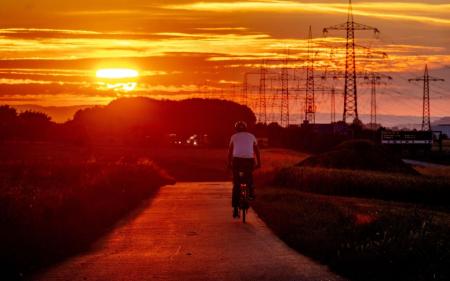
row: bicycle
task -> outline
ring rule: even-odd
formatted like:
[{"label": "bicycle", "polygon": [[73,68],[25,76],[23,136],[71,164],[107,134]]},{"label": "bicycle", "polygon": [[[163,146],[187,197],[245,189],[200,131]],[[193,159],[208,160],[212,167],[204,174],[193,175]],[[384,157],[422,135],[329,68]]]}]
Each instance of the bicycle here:
[{"label": "bicycle", "polygon": [[245,173],[241,171],[239,173],[239,196],[238,211],[239,217],[242,213],[242,219],[243,223],[246,223],[246,215],[248,211],[249,207],[249,198],[248,193],[249,195],[248,185],[248,181],[249,180],[244,177]]}]

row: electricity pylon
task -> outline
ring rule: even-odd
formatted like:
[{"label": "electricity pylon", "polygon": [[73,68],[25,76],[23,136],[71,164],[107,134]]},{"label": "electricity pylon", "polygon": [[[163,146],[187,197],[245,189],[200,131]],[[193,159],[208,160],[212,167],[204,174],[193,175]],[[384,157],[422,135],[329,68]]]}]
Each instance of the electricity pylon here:
[{"label": "electricity pylon", "polygon": [[384,79],[388,80],[392,80],[392,77],[390,76],[374,72],[372,72],[364,76],[364,79],[368,82],[371,87],[371,102],[370,121],[370,125],[374,130],[377,123],[377,86],[383,84],[382,80]]},{"label": "electricity pylon", "polygon": [[288,57],[285,58],[284,64],[281,70],[281,102],[280,115],[281,113],[280,120],[281,126],[289,126],[290,122],[289,117],[290,117],[289,106],[289,74],[288,61]]},{"label": "electricity pylon", "polygon": [[265,62],[263,62],[260,67],[259,93],[258,106],[258,120],[260,123],[267,124],[267,116],[266,95],[266,80],[267,70],[265,66]]},{"label": "electricity pylon", "polygon": [[331,30],[342,31],[342,30],[346,31],[346,50],[345,73],[344,100],[344,104],[343,121],[346,122],[349,118],[359,119],[358,114],[357,85],[355,45],[355,31],[373,31],[376,35],[380,32],[377,28],[354,22],[352,6],[352,1],[349,0],[348,17],[347,22],[326,28],[322,29],[325,35]]},{"label": "electricity pylon", "polygon": [[335,123],[336,121],[336,108],[335,99],[336,91],[334,85],[331,90],[331,101],[330,103],[331,107],[330,111],[331,115],[331,124]]},{"label": "electricity pylon", "polygon": [[308,46],[308,55],[306,71],[306,83],[305,106],[305,118],[304,123],[310,123],[315,124],[315,114],[316,110],[315,105],[315,87],[314,72],[315,54],[312,53],[312,30],[310,25],[309,29]]},{"label": "electricity pylon", "polygon": [[431,118],[430,95],[430,82],[436,82],[440,81],[442,82],[446,80],[440,78],[436,78],[429,76],[428,67],[426,64],[425,69],[424,76],[407,80],[410,82],[415,81],[423,81],[423,104],[422,127],[422,131],[430,131],[432,130],[431,125]]}]

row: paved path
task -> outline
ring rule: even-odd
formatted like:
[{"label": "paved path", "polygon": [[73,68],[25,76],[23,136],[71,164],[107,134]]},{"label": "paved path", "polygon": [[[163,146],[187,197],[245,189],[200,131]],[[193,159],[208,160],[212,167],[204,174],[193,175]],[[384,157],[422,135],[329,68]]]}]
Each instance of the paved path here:
[{"label": "paved path", "polygon": [[274,235],[251,209],[247,224],[231,219],[230,194],[230,183],[216,183],[179,183],[174,186],[163,187],[154,200],[136,216],[121,224],[87,253],[74,257],[38,276],[35,280],[122,280],[126,281],[139,280],[262,280],[280,281],[285,280],[344,280],[329,272],[327,268],[314,262],[290,249]]},{"label": "paved path", "polygon": [[450,166],[443,165],[427,162],[414,160],[408,159],[403,159],[403,163],[404,162],[411,165],[415,166],[419,166],[433,168],[439,168],[444,169],[442,168],[447,168]]}]

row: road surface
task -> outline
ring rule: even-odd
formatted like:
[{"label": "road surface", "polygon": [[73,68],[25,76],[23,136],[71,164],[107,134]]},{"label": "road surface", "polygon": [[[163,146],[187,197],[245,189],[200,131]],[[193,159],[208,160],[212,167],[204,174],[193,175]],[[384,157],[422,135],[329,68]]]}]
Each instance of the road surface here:
[{"label": "road surface", "polygon": [[442,169],[447,168],[450,166],[443,165],[427,162],[414,160],[408,159],[402,159],[404,163],[414,166],[418,166],[432,168],[438,168]]},{"label": "road surface", "polygon": [[112,232],[96,244],[91,251],[72,258],[36,276],[35,280],[75,280],[79,281],[94,280],[184,280],[290,280],[294,281],[309,280],[344,280],[331,272],[325,267],[299,254],[288,247],[274,235],[260,219],[250,210],[247,224],[243,224],[240,220],[233,220],[230,205],[230,183],[214,182],[216,183],[179,183],[174,186],[163,187],[156,197],[141,212],[119,224]]}]

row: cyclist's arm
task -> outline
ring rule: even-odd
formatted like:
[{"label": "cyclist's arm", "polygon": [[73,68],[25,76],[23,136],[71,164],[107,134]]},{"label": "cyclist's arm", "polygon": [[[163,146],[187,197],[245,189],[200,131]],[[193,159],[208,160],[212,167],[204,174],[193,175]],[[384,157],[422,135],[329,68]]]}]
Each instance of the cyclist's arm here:
[{"label": "cyclist's arm", "polygon": [[257,144],[258,143],[254,143],[254,151],[256,158],[256,167],[259,167],[257,168],[261,167],[260,152],[259,148]]}]

